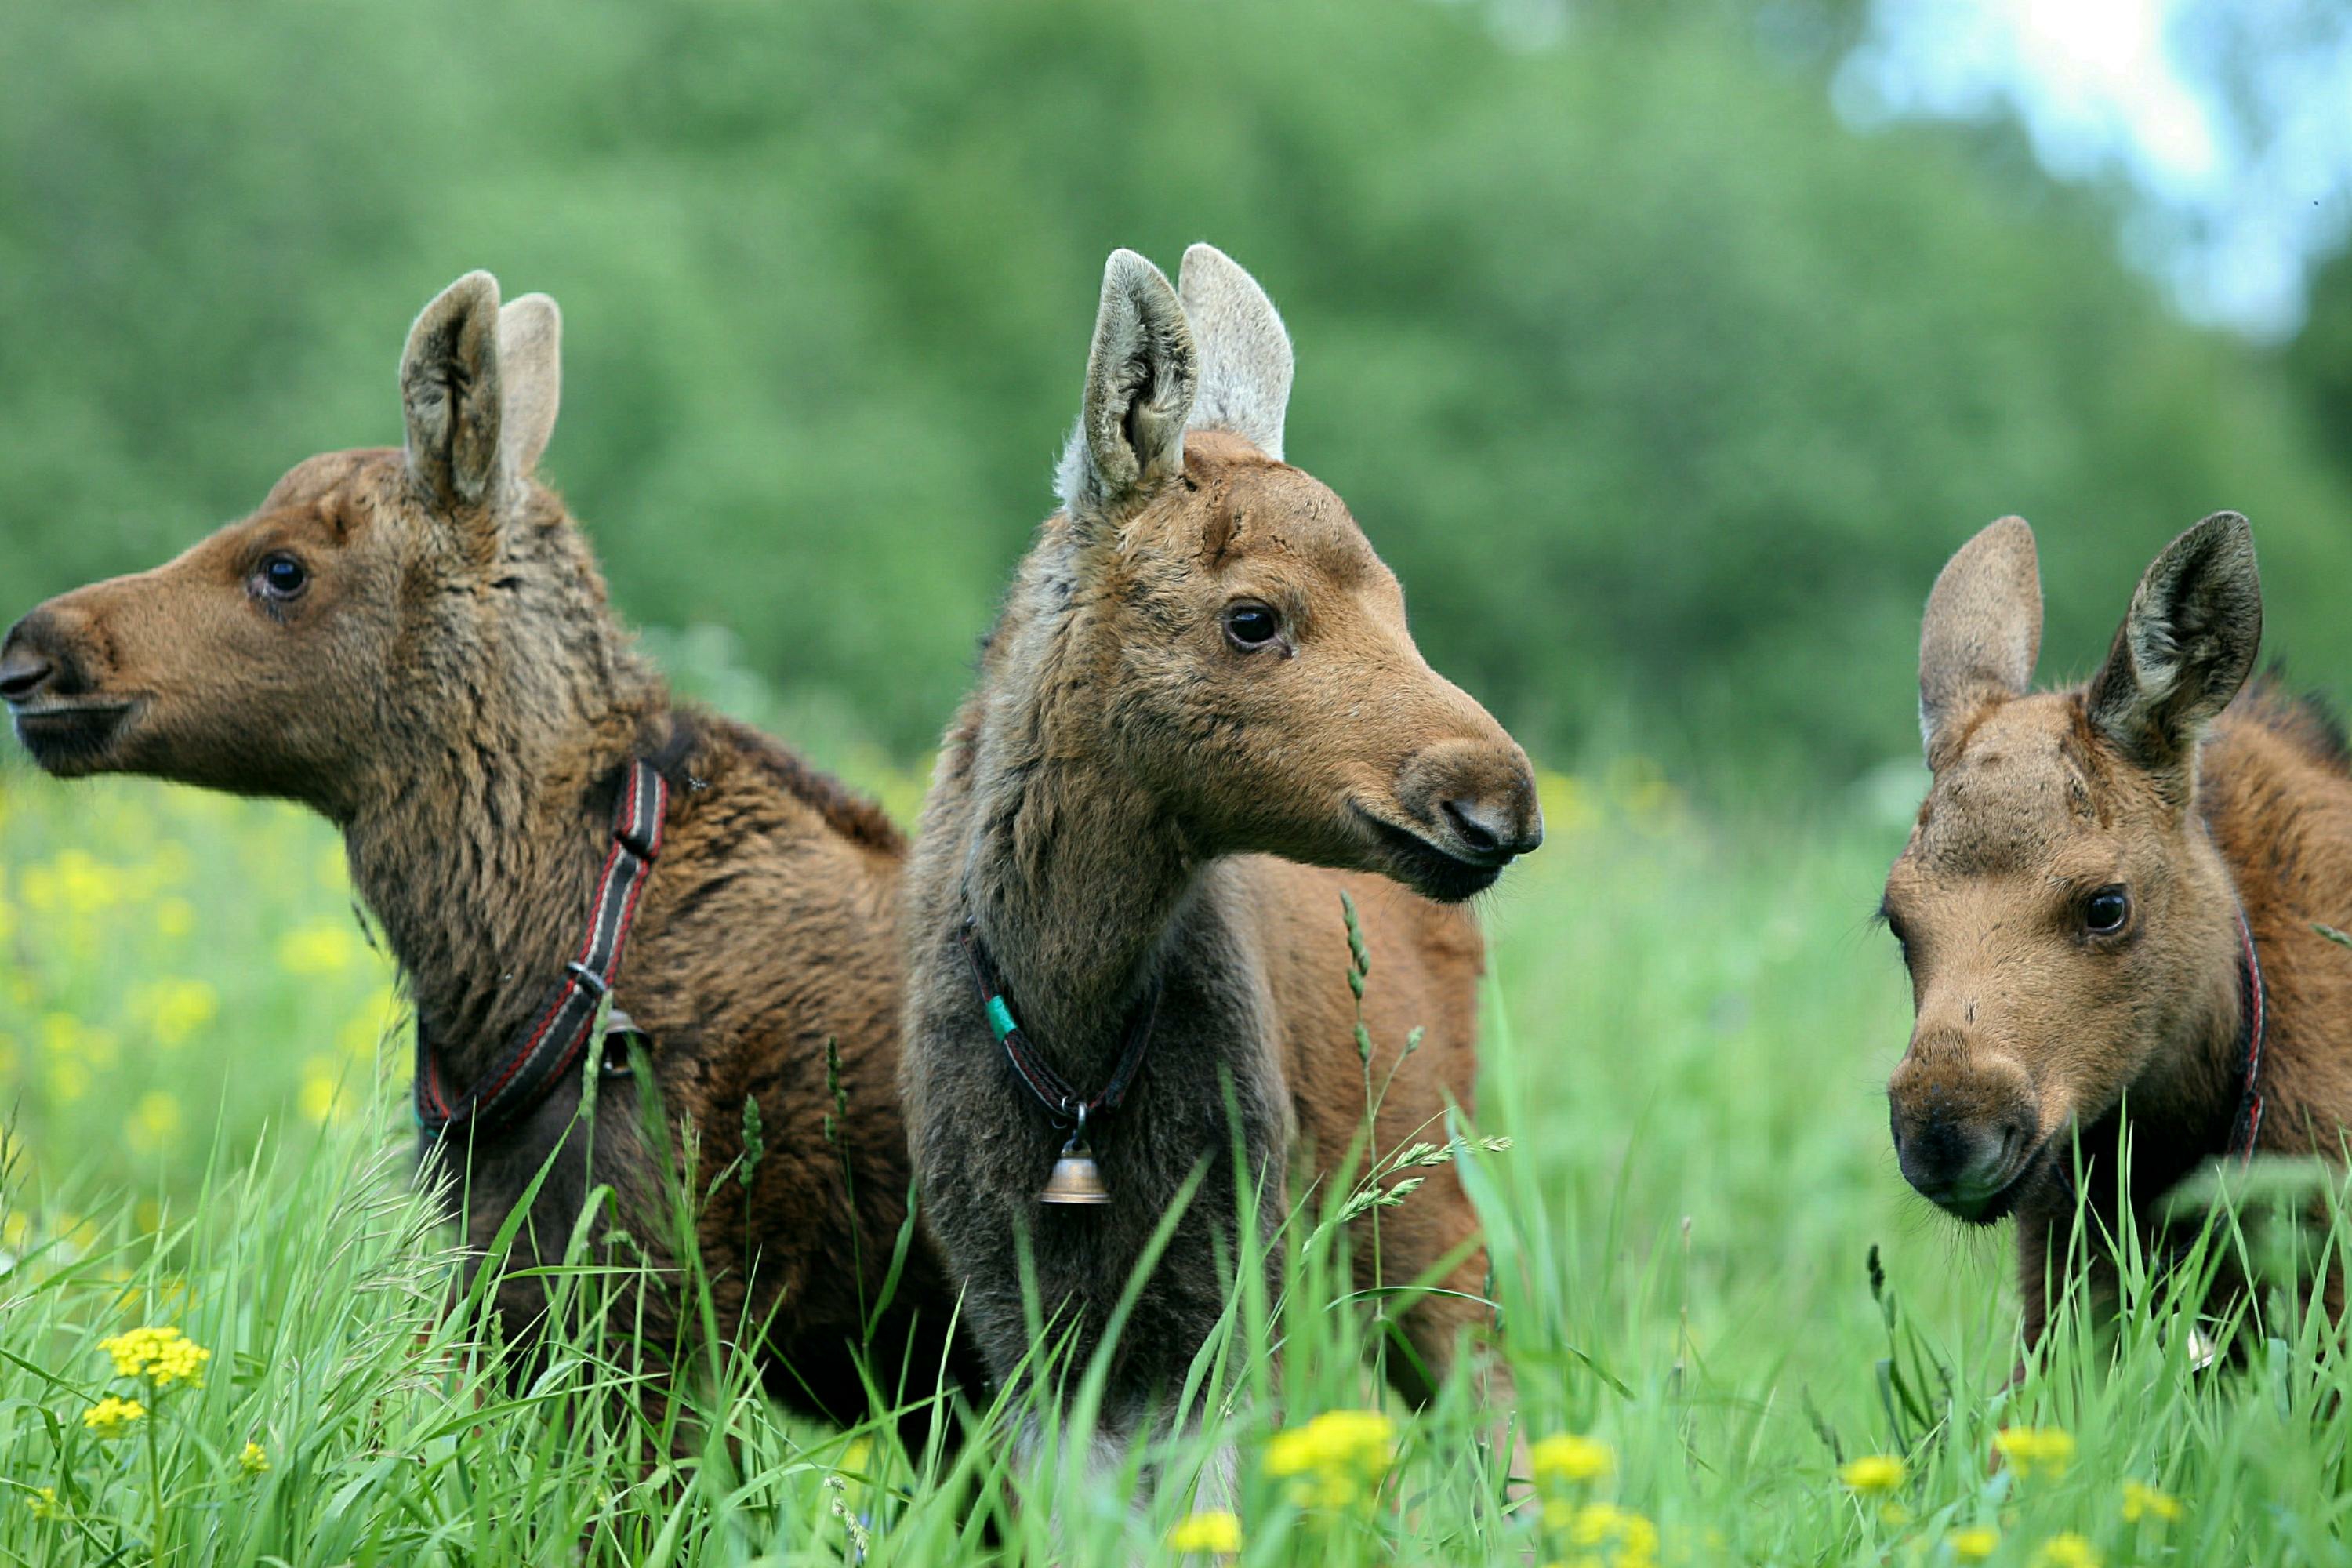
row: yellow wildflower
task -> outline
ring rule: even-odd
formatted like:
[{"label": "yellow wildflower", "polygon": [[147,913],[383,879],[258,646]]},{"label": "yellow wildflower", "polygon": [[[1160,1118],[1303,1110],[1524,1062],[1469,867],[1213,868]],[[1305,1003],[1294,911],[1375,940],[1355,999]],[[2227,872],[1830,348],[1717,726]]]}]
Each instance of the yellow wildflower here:
[{"label": "yellow wildflower", "polygon": [[34,1489],[34,1493],[26,1500],[27,1508],[36,1520],[51,1521],[63,1517],[64,1510],[58,1503],[55,1486],[45,1486]]},{"label": "yellow wildflower", "polygon": [[357,960],[362,948],[356,935],[342,923],[318,922],[287,933],[278,943],[278,953],[281,966],[293,975],[329,974],[345,969]]},{"label": "yellow wildflower", "polygon": [[270,1469],[270,1462],[266,1450],[260,1443],[249,1440],[244,1445],[239,1457],[239,1465],[244,1473],[249,1476],[258,1475]]},{"label": "yellow wildflower", "polygon": [[1240,1552],[1242,1542],[1240,1523],[1234,1512],[1219,1510],[1192,1513],[1173,1526],[1168,1537],[1168,1547],[1175,1552],[1230,1555]]},{"label": "yellow wildflower", "polygon": [[1610,1473],[1615,1467],[1615,1456],[1608,1445],[1590,1436],[1560,1433],[1542,1439],[1531,1446],[1528,1456],[1537,1486],[1571,1486],[1593,1480]]},{"label": "yellow wildflower", "polygon": [[2065,1531],[2053,1536],[2042,1543],[2035,1554],[2035,1563],[2044,1568],[2099,1568],[2101,1559],[2096,1550],[2086,1538],[2076,1532]]},{"label": "yellow wildflower", "polygon": [[102,1437],[115,1436],[121,1428],[144,1417],[148,1412],[141,1402],[107,1395],[84,1412],[82,1419],[86,1426]]},{"label": "yellow wildflower", "polygon": [[1998,1548],[2000,1537],[1996,1530],[1984,1526],[1973,1526],[1953,1532],[1948,1539],[1955,1558],[1961,1563],[1980,1563],[1990,1557]]},{"label": "yellow wildflower", "polygon": [[144,984],[132,995],[132,1009],[145,1017],[159,1045],[168,1049],[181,1045],[216,1016],[218,1003],[215,989],[205,982],[191,979],[167,979]]},{"label": "yellow wildflower", "polygon": [[341,1074],[331,1058],[313,1056],[306,1060],[297,1096],[297,1104],[301,1116],[313,1122],[321,1123],[340,1119],[344,1110]]},{"label": "yellow wildflower", "polygon": [[1902,1458],[1887,1455],[1873,1455],[1857,1458],[1840,1468],[1839,1476],[1843,1484],[1857,1493],[1864,1495],[1885,1495],[1900,1488],[1906,1479],[1906,1466]]},{"label": "yellow wildflower", "polygon": [[48,1086],[51,1098],[61,1104],[70,1104],[79,1100],[87,1093],[91,1082],[91,1074],[79,1060],[65,1059],[51,1063],[48,1073]]},{"label": "yellow wildflower", "polygon": [[2054,1428],[2011,1427],[1996,1433],[1993,1439],[1995,1448],[2021,1479],[2039,1473],[2053,1477],[2063,1474],[2075,1456],[2075,1440],[2064,1430]]},{"label": "yellow wildflower", "polygon": [[1639,1513],[1605,1503],[1593,1503],[1578,1510],[1568,1530],[1570,1544],[1582,1548],[1612,1547],[1620,1564],[1645,1563],[1655,1556],[1660,1541],[1656,1528],[1648,1519]]},{"label": "yellow wildflower", "polygon": [[154,1089],[143,1094],[133,1110],[125,1129],[127,1140],[135,1148],[144,1151],[166,1146],[175,1139],[182,1122],[181,1104],[176,1096],[165,1090]]},{"label": "yellow wildflower", "polygon": [[1297,1478],[1289,1492],[1292,1501],[1302,1507],[1339,1508],[1353,1502],[1370,1482],[1375,1485],[1390,1461],[1395,1429],[1390,1418],[1373,1411],[1337,1411],[1321,1414],[1304,1425],[1277,1432],[1266,1447],[1265,1466],[1271,1476]]},{"label": "yellow wildflower", "polygon": [[2136,1480],[2127,1480],[2123,1487],[2122,1513],[2126,1522],[2137,1522],[2144,1517],[2168,1523],[2179,1520],[2186,1510],[2179,1500],[2170,1494]]},{"label": "yellow wildflower", "polygon": [[101,1341],[99,1348],[112,1358],[117,1376],[146,1375],[159,1390],[179,1380],[201,1386],[201,1368],[212,1352],[193,1342],[175,1327],[141,1327]]}]

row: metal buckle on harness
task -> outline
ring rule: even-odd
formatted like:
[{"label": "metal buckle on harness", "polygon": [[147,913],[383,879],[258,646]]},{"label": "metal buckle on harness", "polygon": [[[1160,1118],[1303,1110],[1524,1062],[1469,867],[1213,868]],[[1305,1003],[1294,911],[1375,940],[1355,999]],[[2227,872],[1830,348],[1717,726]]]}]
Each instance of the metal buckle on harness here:
[{"label": "metal buckle on harness", "polygon": [[593,995],[601,1000],[609,992],[609,984],[605,977],[577,961],[566,963],[566,970]]}]

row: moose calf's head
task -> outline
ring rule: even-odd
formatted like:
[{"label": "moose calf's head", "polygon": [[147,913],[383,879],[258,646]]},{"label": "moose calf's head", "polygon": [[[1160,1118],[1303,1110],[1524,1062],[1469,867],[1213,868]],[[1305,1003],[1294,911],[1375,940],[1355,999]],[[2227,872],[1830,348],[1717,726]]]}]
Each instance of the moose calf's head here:
[{"label": "moose calf's head", "polygon": [[2129,1095],[2135,1114],[2188,1100],[2200,1067],[2191,1047],[2235,1013],[2239,941],[2234,890],[2195,808],[2200,735],[2246,681],[2260,640],[2260,594],[2251,535],[2243,518],[2223,512],[2184,532],[2147,569],[2103,667],[2084,689],[2028,695],[2041,634],[2042,605],[2032,531],[2018,518],[1995,522],[1965,546],[1940,574],[1927,606],[1920,655],[1920,713],[1932,787],[1885,889],[1884,915],[1901,945],[1915,989],[1916,1029],[1889,1086],[1893,1133],[1904,1175],[1921,1194],[1964,1220],[1989,1223],[2011,1213],[2033,1183],[2060,1172],[2069,1125],[2091,1126]]},{"label": "moose calf's head", "polygon": [[21,740],[43,767],[60,775],[127,771],[243,793],[291,796],[345,818],[398,747],[446,749],[494,685],[545,705],[576,701],[553,671],[580,660],[534,658],[532,647],[601,613],[603,584],[560,502],[531,478],[557,416],[559,315],[551,300],[534,294],[500,307],[496,280],[478,271],[455,282],[416,319],[400,366],[405,450],[351,450],[309,458],[278,482],[257,510],[156,569],[86,586],[39,605],[11,629],[0,652],[0,687]]},{"label": "moose calf's head", "polygon": [[1430,669],[1408,632],[1400,586],[1332,490],[1283,460],[1285,416],[1294,367],[1289,339],[1270,300],[1248,273],[1212,246],[1187,251],[1176,289],[1145,258],[1122,249],[1108,259],[1079,421],[1059,469],[1062,594],[1087,634],[1069,677],[1111,693],[1108,724],[1118,767],[1212,853],[1265,852],[1307,862],[1384,872],[1431,898],[1459,900],[1488,887],[1509,859],[1539,845],[1542,823],[1527,757],[1480,705]]}]

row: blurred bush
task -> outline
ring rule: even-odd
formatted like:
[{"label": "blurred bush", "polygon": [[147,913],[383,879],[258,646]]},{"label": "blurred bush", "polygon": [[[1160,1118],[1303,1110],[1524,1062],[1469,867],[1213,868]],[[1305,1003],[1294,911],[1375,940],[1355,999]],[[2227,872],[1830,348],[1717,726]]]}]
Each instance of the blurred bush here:
[{"label": "blurred bush", "polygon": [[2218,506],[2251,512],[2267,566],[2273,647],[2314,679],[2347,667],[2352,496],[2275,364],[2180,322],[2115,258],[2103,214],[1937,132],[1852,134],[1830,112],[1820,54],[1769,47],[1746,7],[1575,7],[1561,37],[1530,37],[1481,5],[1398,0],[1302,8],[1210,0],[1175,11],[1089,0],[527,3],[198,7],[129,3],[0,11],[0,532],[9,556],[7,614],[85,577],[146,565],[257,500],[277,473],[313,449],[398,440],[393,367],[410,315],[467,267],[557,295],[568,316],[567,405],[549,466],[597,539],[625,610],[643,622],[732,627],[748,665],[787,689],[839,691],[874,739],[916,755],[945,721],[1010,563],[1048,501],[1047,472],[1075,409],[1102,256],[1124,243],[1172,266],[1188,240],[1211,237],[1259,273],[1288,316],[1300,354],[1289,451],[1343,493],[1406,583],[1425,650],[1550,755],[1639,744],[1676,771],[1724,763],[1846,776],[1911,742],[1916,610],[1941,560],[1983,521],[2015,510],[2040,525],[2051,598],[2048,674],[2084,671],[2102,650],[2139,568],[2172,533]]}]

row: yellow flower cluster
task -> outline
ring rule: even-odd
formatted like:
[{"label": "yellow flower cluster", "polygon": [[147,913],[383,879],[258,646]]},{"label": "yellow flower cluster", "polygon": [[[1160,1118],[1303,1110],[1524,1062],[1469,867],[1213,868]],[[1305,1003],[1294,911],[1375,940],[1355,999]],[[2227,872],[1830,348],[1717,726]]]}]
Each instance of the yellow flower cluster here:
[{"label": "yellow flower cluster", "polygon": [[1372,1411],[1333,1411],[1318,1415],[1305,1425],[1277,1432],[1266,1447],[1265,1464],[1269,1475],[1293,1479],[1288,1496],[1299,1508],[1344,1508],[1376,1489],[1391,1457],[1396,1427],[1387,1416]]},{"label": "yellow flower cluster", "polygon": [[203,1365],[212,1353],[173,1327],[141,1327],[101,1341],[99,1348],[111,1357],[118,1376],[147,1376],[158,1390],[182,1380],[201,1387]]},{"label": "yellow flower cluster", "polygon": [[26,1500],[27,1508],[35,1519],[46,1521],[64,1517],[64,1510],[58,1502],[56,1489],[52,1485],[38,1488]]},{"label": "yellow flower cluster", "polygon": [[1174,1552],[1229,1555],[1239,1553],[1242,1544],[1241,1525],[1236,1516],[1230,1511],[1213,1510],[1191,1514],[1172,1527],[1168,1537],[1168,1547]]},{"label": "yellow flower cluster", "polygon": [[239,1456],[239,1467],[248,1476],[258,1475],[267,1471],[271,1468],[266,1449],[259,1442],[247,1441],[243,1447]]},{"label": "yellow flower cluster", "polygon": [[2066,1531],[2050,1538],[2037,1551],[2034,1560],[2039,1568],[2100,1568],[2101,1557],[2091,1542],[2079,1533]]},{"label": "yellow flower cluster", "polygon": [[2170,1494],[2136,1480],[2128,1480],[2123,1487],[2122,1514],[2126,1522],[2138,1522],[2145,1517],[2166,1524],[2181,1519],[2185,1510],[2179,1500]]},{"label": "yellow flower cluster", "polygon": [[1547,1491],[1585,1483],[1611,1474],[1616,1462],[1613,1452],[1606,1444],[1587,1436],[1560,1433],[1542,1439],[1531,1445],[1528,1457],[1538,1489]]},{"label": "yellow flower cluster", "polygon": [[1993,1439],[1995,1449],[2021,1479],[2040,1474],[2054,1478],[2063,1474],[2075,1457],[2075,1439],[2064,1430],[2053,1428],[2011,1427],[1996,1433]]},{"label": "yellow flower cluster", "polygon": [[321,921],[288,932],[278,941],[278,954],[281,966],[292,975],[315,975],[339,973],[358,962],[363,951],[360,939],[347,924]]},{"label": "yellow flower cluster", "polygon": [[1566,1523],[1565,1534],[1574,1552],[1567,1561],[1567,1568],[1601,1568],[1605,1563],[1614,1568],[1654,1568],[1661,1539],[1654,1524],[1642,1514],[1604,1502],[1593,1502],[1575,1509]]},{"label": "yellow flower cluster", "polygon": [[143,1418],[147,1413],[145,1406],[138,1401],[107,1395],[83,1412],[82,1420],[87,1427],[102,1437],[116,1436],[124,1427]]},{"label": "yellow flower cluster", "polygon": [[1887,1455],[1873,1455],[1856,1458],[1840,1468],[1839,1476],[1843,1484],[1856,1493],[1865,1496],[1885,1496],[1900,1489],[1906,1478],[1906,1466],[1902,1458]]},{"label": "yellow flower cluster", "polygon": [[1954,1532],[1947,1539],[1955,1558],[1961,1563],[1980,1563],[1990,1558],[1998,1549],[2000,1538],[1997,1531],[1988,1526],[1971,1526]]}]

